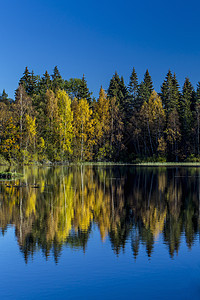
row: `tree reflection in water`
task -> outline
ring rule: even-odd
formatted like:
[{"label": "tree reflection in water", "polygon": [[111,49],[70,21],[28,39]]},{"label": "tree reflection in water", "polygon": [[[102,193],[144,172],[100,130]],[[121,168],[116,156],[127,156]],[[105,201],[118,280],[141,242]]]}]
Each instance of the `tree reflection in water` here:
[{"label": "tree reflection in water", "polygon": [[136,259],[141,245],[145,246],[147,255],[151,257],[156,239],[161,238],[168,248],[171,258],[176,251],[178,253],[182,238],[184,235],[188,247],[191,248],[199,233],[200,199],[200,173],[198,168],[181,168],[109,167],[86,166],[46,168],[30,167],[24,168],[24,178],[10,183],[2,181],[0,185],[0,223],[1,233],[4,234],[9,224],[13,224],[20,249],[27,263],[29,256],[33,256],[35,252],[41,249],[47,259],[52,252],[57,263],[63,247],[69,246],[73,249],[81,249],[86,252],[88,240],[95,224],[99,229],[102,240],[109,238],[113,250],[118,256],[121,251],[125,251],[126,243],[130,240],[134,258]]}]

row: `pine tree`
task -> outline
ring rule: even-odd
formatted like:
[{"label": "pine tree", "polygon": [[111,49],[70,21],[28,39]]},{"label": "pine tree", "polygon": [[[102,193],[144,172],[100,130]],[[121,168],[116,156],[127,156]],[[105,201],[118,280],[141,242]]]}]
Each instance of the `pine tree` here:
[{"label": "pine tree", "polygon": [[143,81],[146,88],[150,94],[153,92],[153,84],[152,79],[149,73],[148,69],[147,69],[144,76],[144,80]]},{"label": "pine tree", "polygon": [[179,117],[178,111],[175,107],[174,110],[170,112],[169,116],[168,117],[168,125],[166,131],[167,140],[170,146],[169,148],[168,146],[168,157],[169,161],[174,161],[174,159],[177,163],[179,159],[179,154],[180,150],[179,145],[181,138],[181,133]]},{"label": "pine tree", "polygon": [[28,94],[31,95],[35,94],[37,92],[38,76],[35,76],[33,70],[31,73],[29,88],[29,90]]},{"label": "pine tree", "polygon": [[91,100],[92,102],[91,97],[92,93],[89,90],[87,86],[87,82],[85,78],[84,73],[83,76],[80,82],[78,97],[78,99],[87,99],[88,103],[91,104]]},{"label": "pine tree", "polygon": [[194,89],[191,83],[188,78],[186,78],[184,84],[180,101],[180,117],[182,133],[182,149],[184,149],[184,153],[186,156],[193,151],[193,137],[194,139],[193,133],[192,126],[194,122],[193,115],[193,113],[195,105]]},{"label": "pine tree", "polygon": [[108,97],[111,98],[115,97],[117,102],[118,102],[119,105],[119,101],[120,102],[118,97],[120,82],[120,80],[119,76],[116,71],[115,73],[110,81],[109,87],[108,90]]},{"label": "pine tree", "polygon": [[138,87],[138,80],[137,75],[135,71],[135,70],[134,66],[131,74],[129,83],[128,88],[128,90],[131,96],[133,97],[133,101],[135,102],[136,97],[137,99]]},{"label": "pine tree", "polygon": [[[161,87],[161,91],[160,95],[162,100],[165,111],[166,117],[166,121],[165,130],[167,138],[167,147],[168,151],[167,155],[170,160],[175,158],[177,162],[179,153],[178,148],[179,148],[180,136],[181,135],[180,130],[179,116],[180,108],[180,100],[179,85],[175,74],[175,72],[173,76],[170,70],[169,70]],[[173,120],[173,124],[171,123]],[[173,151],[173,156],[172,154]]]},{"label": "pine tree", "polygon": [[26,67],[22,77],[19,82],[19,85],[23,85],[24,88],[27,95],[31,96],[32,95],[36,92],[37,84],[37,76],[35,76],[33,71],[30,73],[28,69],[28,67]]},{"label": "pine tree", "polygon": [[147,69],[144,76],[144,80],[141,83],[138,88],[138,95],[137,100],[135,104],[136,109],[139,111],[141,107],[146,100],[146,102],[148,101],[153,90],[153,83],[150,75],[148,69]]},{"label": "pine tree", "polygon": [[53,72],[52,76],[51,74],[52,80],[52,85],[53,91],[57,91],[55,90],[62,89],[64,86],[64,82],[61,76],[57,66],[55,66]]},{"label": "pine tree", "polygon": [[115,98],[119,107],[120,110],[123,115],[123,121],[127,121],[132,111],[131,103],[128,92],[127,87],[125,86],[123,77],[119,78],[119,76],[116,71],[115,73],[110,81],[110,84],[108,90],[108,96],[111,100],[111,98]]},{"label": "pine tree", "polygon": [[113,98],[109,98],[110,106],[110,156],[109,156],[111,160],[115,161],[119,161],[121,158],[123,149],[125,148],[123,142],[124,128],[124,124],[123,124],[121,112],[119,108],[119,104],[114,96]]},{"label": "pine tree", "polygon": [[27,66],[26,65],[25,70],[22,77],[21,78],[19,82],[19,85],[23,85],[24,89],[27,94],[29,93],[29,89],[30,85],[31,75],[29,71]]},{"label": "pine tree", "polygon": [[200,148],[199,150],[200,146],[200,83],[199,81],[197,85],[196,96],[196,109],[195,107],[196,115],[196,128],[197,144],[197,153],[199,157],[200,153]]},{"label": "pine tree", "polygon": [[9,104],[10,103],[8,98],[8,94],[4,91],[6,90],[4,88],[2,94],[0,97],[0,102],[2,102],[6,104]]},{"label": "pine tree", "polygon": [[42,80],[42,84],[43,86],[46,90],[51,88],[51,80],[50,76],[47,71],[47,69],[43,75]]}]

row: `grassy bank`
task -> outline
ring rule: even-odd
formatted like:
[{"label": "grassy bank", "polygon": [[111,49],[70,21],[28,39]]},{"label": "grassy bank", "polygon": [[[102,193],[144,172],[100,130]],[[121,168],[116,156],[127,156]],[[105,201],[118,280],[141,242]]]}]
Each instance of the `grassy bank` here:
[{"label": "grassy bank", "polygon": [[0,179],[11,179],[23,177],[23,174],[14,172],[0,172]]}]

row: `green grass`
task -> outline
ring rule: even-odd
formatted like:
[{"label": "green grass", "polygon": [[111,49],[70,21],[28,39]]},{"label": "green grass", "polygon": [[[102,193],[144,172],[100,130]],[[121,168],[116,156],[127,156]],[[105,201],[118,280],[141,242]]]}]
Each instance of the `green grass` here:
[{"label": "green grass", "polygon": [[143,163],[138,163],[132,165],[141,166],[200,166],[200,162],[145,162]]}]

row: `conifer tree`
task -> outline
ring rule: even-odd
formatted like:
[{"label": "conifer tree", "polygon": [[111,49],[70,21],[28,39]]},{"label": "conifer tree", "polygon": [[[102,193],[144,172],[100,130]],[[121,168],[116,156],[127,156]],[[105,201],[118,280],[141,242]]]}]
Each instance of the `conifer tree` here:
[{"label": "conifer tree", "polygon": [[80,82],[78,97],[78,99],[87,99],[88,103],[91,104],[91,100],[92,102],[91,97],[92,93],[89,90],[87,86],[87,82],[85,78],[85,77],[84,73],[83,76]]},{"label": "conifer tree", "polygon": [[39,76],[35,76],[33,71],[32,69],[30,80],[29,92],[28,94],[32,96],[33,94],[37,93],[37,88],[38,80]]},{"label": "conifer tree", "polygon": [[114,161],[119,161],[121,158],[123,149],[125,148],[123,143],[124,125],[122,119],[121,110],[120,112],[119,104],[114,96],[113,98],[109,98],[110,106],[110,155],[109,157]]},{"label": "conifer tree", "polygon": [[108,96],[111,100],[111,98],[115,98],[116,100],[120,110],[123,115],[123,117],[122,115],[124,121],[128,119],[129,112],[131,109],[131,105],[129,96],[127,88],[124,83],[124,81],[123,77],[119,78],[119,76],[116,71],[115,73],[110,81],[109,87],[108,90]]},{"label": "conifer tree", "polygon": [[170,146],[168,146],[168,160],[170,161],[174,161],[174,159],[177,163],[179,159],[180,150],[179,146],[181,138],[181,127],[179,119],[179,115],[177,110],[175,107],[174,110],[170,112],[169,116],[168,117],[168,125],[166,131],[167,140]]},{"label": "conifer tree", "polygon": [[50,76],[47,71],[47,69],[43,75],[41,82],[41,84],[46,90],[51,88],[51,80]]},{"label": "conifer tree", "polygon": [[137,75],[135,71],[135,70],[134,66],[131,74],[129,83],[128,88],[128,90],[133,99],[134,103],[136,98],[137,98],[138,88],[138,80]]},{"label": "conifer tree", "polygon": [[108,90],[108,97],[111,98],[115,97],[117,102],[119,103],[120,102],[118,98],[119,89],[120,83],[120,79],[118,74],[117,73],[116,71],[115,73],[111,79],[110,82]]},{"label": "conifer tree", "polygon": [[195,105],[194,89],[191,83],[187,77],[184,82],[182,94],[180,100],[180,117],[182,132],[182,149],[184,149],[184,153],[187,157],[191,151],[193,151],[192,147],[193,139],[194,138],[193,133],[192,126],[194,122],[193,116],[193,112],[192,110]]},{"label": "conifer tree", "polygon": [[55,66],[53,72],[52,76],[51,74],[52,80],[52,87],[53,91],[55,91],[59,89],[62,89],[64,85],[64,82],[61,76],[57,66]]},{"label": "conifer tree", "polygon": [[200,153],[200,148],[199,150],[200,144],[200,83],[199,81],[197,85],[196,96],[196,109],[195,107],[196,115],[196,129],[197,145],[197,153],[199,157]]},{"label": "conifer tree", "polygon": [[153,83],[150,75],[148,69],[147,69],[144,76],[144,80],[141,83],[138,88],[138,95],[137,100],[135,106],[138,111],[139,111],[143,103],[148,101],[153,90]]},{"label": "conifer tree", "polygon": [[22,77],[21,78],[19,82],[19,85],[23,85],[24,89],[27,94],[29,94],[30,90],[30,87],[31,75],[29,71],[27,66],[26,65],[25,70]]},{"label": "conifer tree", "polygon": [[0,97],[0,102],[2,102],[6,104],[9,104],[10,103],[8,98],[8,94],[4,91],[6,90],[4,88],[2,94]]}]

